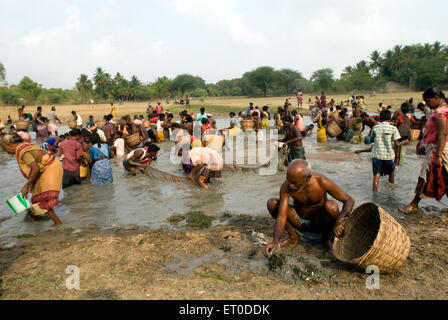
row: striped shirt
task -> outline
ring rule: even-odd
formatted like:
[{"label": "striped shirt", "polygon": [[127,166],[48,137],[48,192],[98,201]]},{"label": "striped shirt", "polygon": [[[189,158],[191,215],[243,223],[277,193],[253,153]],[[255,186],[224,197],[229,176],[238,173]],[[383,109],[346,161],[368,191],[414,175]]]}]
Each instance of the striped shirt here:
[{"label": "striped shirt", "polygon": [[374,144],[372,152],[372,158],[380,160],[395,160],[394,141],[399,140],[401,137],[396,127],[387,122],[383,122],[373,127],[371,139],[374,139]]}]

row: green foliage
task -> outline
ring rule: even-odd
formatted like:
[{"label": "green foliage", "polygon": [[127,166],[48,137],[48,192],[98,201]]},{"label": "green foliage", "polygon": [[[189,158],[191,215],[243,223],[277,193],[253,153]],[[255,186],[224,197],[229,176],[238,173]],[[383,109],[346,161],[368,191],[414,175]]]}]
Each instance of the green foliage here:
[{"label": "green foliage", "polygon": [[118,100],[125,101],[136,101],[147,100],[155,98],[160,99],[177,95],[206,96],[245,96],[292,95],[300,88],[306,93],[325,91],[338,92],[366,91],[382,89],[390,81],[396,82],[415,90],[423,90],[431,86],[444,88],[448,86],[448,47],[438,42],[431,44],[427,43],[404,46],[397,46],[382,53],[376,49],[369,55],[367,60],[362,60],[352,66],[347,66],[343,71],[339,79],[335,79],[332,69],[327,68],[318,70],[313,73],[311,79],[305,79],[300,72],[290,69],[283,69],[277,70],[268,66],[263,66],[243,74],[241,78],[220,81],[208,84],[200,77],[187,74],[182,74],[173,79],[165,77],[160,77],[153,83],[144,83],[134,76],[129,80],[119,73],[113,77],[99,66],[91,79],[85,74],[80,75],[73,90],[51,89],[46,89],[26,76],[22,79],[18,85],[9,85],[5,82],[6,72],[4,65],[0,63],[0,99],[2,103],[7,105],[34,104],[54,104],[66,102],[77,103],[84,103],[93,98],[96,102],[105,103]]},{"label": "green foliage", "polygon": [[250,85],[259,89],[260,89],[265,97],[267,96],[267,92],[268,90],[276,80],[276,76],[274,68],[267,66],[263,66],[249,72],[246,72],[243,76],[244,80],[245,78]]},{"label": "green foliage", "polygon": [[322,90],[326,91],[331,88],[332,85],[334,81],[334,77],[333,70],[329,68],[324,68],[326,69],[320,69],[316,71],[312,74],[311,81],[313,83],[313,87],[315,91],[319,91]]},{"label": "green foliage", "polygon": [[6,77],[6,70],[3,64],[0,61],[0,83],[4,81],[5,81]]},{"label": "green foliage", "polygon": [[42,91],[42,86],[30,79],[30,78],[26,76],[22,78],[22,79],[18,85],[19,89],[23,92],[24,92],[27,99],[32,100],[36,99]]},{"label": "green foliage", "polygon": [[93,84],[86,74],[81,74],[76,84],[76,88],[80,96],[85,100],[92,96],[93,92]]},{"label": "green foliage", "polygon": [[370,57],[371,62],[370,65],[371,70],[389,81],[393,81],[409,87],[416,90],[423,90],[430,86],[438,86],[443,87],[448,84],[448,77],[447,73],[448,67],[448,47],[436,41],[434,44],[417,44],[402,47],[398,45],[382,54],[376,51],[373,52]]},{"label": "green foliage", "polygon": [[95,86],[95,90],[99,93],[102,98],[106,98],[107,96],[106,92],[105,90],[108,84],[110,84],[110,76],[109,74],[104,72],[104,70],[100,67],[98,67],[95,72],[93,79]]},{"label": "green foliage", "polygon": [[195,97],[203,97],[208,96],[208,93],[206,89],[200,88],[198,88],[190,92],[190,96]]},{"label": "green foliage", "polygon": [[301,73],[294,70],[288,69],[280,69],[282,70],[275,71],[275,79],[278,85],[284,89],[283,93],[287,95],[298,90],[299,88],[297,85],[299,80],[303,79],[303,77]]},{"label": "green foliage", "polygon": [[160,99],[164,97],[169,96],[171,93],[172,84],[172,80],[164,76],[163,77],[159,77],[155,82],[151,84],[150,89],[150,96],[153,97]]},{"label": "green foliage", "polygon": [[22,104],[22,101],[20,100],[23,96],[23,94],[21,90],[16,86],[12,86],[10,87],[0,87],[0,98],[3,103],[7,105],[18,105]]},{"label": "green foliage", "polygon": [[205,82],[202,78],[193,76],[188,74],[181,74],[176,77],[172,82],[171,87],[173,90],[177,90],[181,92],[181,94],[182,98],[187,90],[192,91],[196,89],[197,88],[204,88],[205,90]]}]

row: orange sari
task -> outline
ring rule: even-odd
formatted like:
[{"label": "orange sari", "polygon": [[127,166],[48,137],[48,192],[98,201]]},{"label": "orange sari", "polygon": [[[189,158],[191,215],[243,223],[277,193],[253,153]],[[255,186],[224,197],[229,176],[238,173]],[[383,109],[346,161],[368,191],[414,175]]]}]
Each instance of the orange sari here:
[{"label": "orange sari", "polygon": [[[37,162],[40,172],[32,187],[32,195],[31,202],[38,205],[39,208],[46,212],[53,208],[59,204],[59,193],[62,185],[63,171],[62,166],[59,160],[55,157],[53,153],[47,153]],[[20,169],[24,177],[28,180],[31,170],[31,168],[21,159],[26,152],[43,150],[37,146],[27,143],[23,143],[18,146],[16,152],[16,158]]]}]

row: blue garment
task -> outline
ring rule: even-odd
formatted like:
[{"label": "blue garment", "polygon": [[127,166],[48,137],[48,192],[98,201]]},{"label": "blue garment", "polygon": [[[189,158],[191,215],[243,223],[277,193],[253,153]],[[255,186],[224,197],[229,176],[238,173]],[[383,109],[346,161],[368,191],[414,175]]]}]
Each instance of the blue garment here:
[{"label": "blue garment", "polygon": [[371,143],[370,138],[371,137],[367,136],[365,138],[365,144],[370,144]]},{"label": "blue garment", "polygon": [[251,106],[248,106],[246,110],[246,116],[249,117],[250,116]]},{"label": "blue garment", "polygon": [[379,174],[382,176],[388,176],[392,174],[394,172],[395,168],[395,164],[394,160],[381,160],[374,158],[372,158],[372,167],[373,175],[375,175]]},{"label": "blue garment", "polygon": [[55,137],[53,137],[45,141],[47,144],[53,147],[56,141]]},{"label": "blue garment", "polygon": [[52,138],[47,140],[43,142],[42,141],[41,148],[47,151],[52,151],[55,143],[56,141],[54,137]]},{"label": "blue garment", "polygon": [[107,158],[97,161],[93,165],[91,171],[91,185],[101,185],[113,182],[113,177],[112,170],[109,159],[112,154],[107,144],[102,144],[99,148],[97,143],[89,149],[89,155],[90,161],[92,161],[100,158],[106,156]]},{"label": "blue garment", "polygon": [[199,113],[196,117],[196,119],[198,122],[202,122],[200,121],[204,118],[207,118],[207,116],[204,112],[204,114]]},{"label": "blue garment", "polygon": [[90,126],[95,124],[95,122],[91,120],[89,120],[86,124],[86,128],[88,128]]}]

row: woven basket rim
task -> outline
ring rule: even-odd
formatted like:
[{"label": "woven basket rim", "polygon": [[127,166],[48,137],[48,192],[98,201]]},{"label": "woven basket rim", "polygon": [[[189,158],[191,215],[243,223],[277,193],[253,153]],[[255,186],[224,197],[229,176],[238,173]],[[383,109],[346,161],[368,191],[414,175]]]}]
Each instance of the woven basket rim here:
[{"label": "woven basket rim", "polygon": [[[402,251],[397,255],[399,258],[395,264],[389,264],[379,265],[382,272],[388,273],[397,271],[404,263],[410,252],[411,242],[405,230],[397,220],[393,217],[378,204],[373,202],[367,202],[356,208],[350,216],[356,216],[356,212],[361,212],[361,210],[366,210],[366,207],[377,207],[380,221],[379,229],[372,244],[368,250],[361,256],[351,260],[345,259],[338,254],[338,250],[333,250],[333,255],[342,262],[354,265],[361,268],[365,267],[370,263],[369,259],[378,259],[378,256],[374,254],[380,246],[381,248],[380,242],[385,239],[380,239],[380,235],[384,237],[386,231],[391,223],[399,226],[401,231],[404,233],[405,238],[402,238],[400,242]],[[341,239],[336,238],[334,243],[333,248],[340,248]]]},{"label": "woven basket rim", "polygon": [[[334,255],[341,261],[347,263],[356,264],[361,262],[365,260],[366,256],[368,256],[373,247],[374,247],[380,233],[382,220],[381,219],[381,211],[379,210],[378,211],[380,222],[378,231],[372,244],[366,252],[360,257],[351,260],[345,259],[341,257]],[[358,207],[354,210],[352,212],[348,217],[345,223],[349,222],[349,219],[353,219],[353,217],[366,207],[371,206],[373,205],[379,209],[379,205],[373,202],[366,202],[368,203],[364,203]],[[334,240],[333,248],[337,243],[341,243],[342,240],[335,237],[335,242]]]},{"label": "woven basket rim", "polygon": [[[130,145],[134,145],[134,146],[139,144],[140,142],[140,135],[139,133],[135,133],[131,135],[130,135],[126,138],[126,142]],[[137,142],[139,143],[136,143]]]},{"label": "woven basket rim", "polygon": [[[339,132],[339,134],[343,132],[339,125],[338,125],[334,119],[332,119],[327,126],[326,130],[330,135],[334,136],[338,136],[339,135],[334,132],[337,131]],[[339,129],[336,129],[337,128]]]}]

